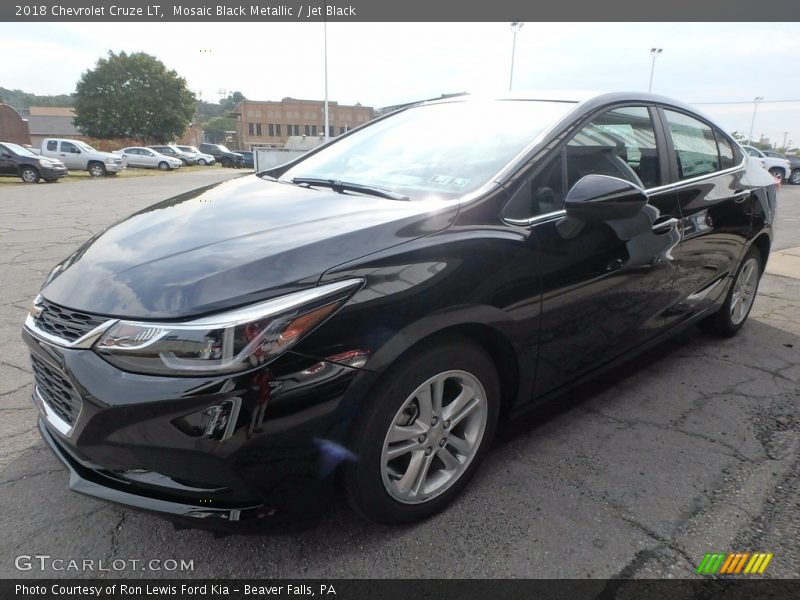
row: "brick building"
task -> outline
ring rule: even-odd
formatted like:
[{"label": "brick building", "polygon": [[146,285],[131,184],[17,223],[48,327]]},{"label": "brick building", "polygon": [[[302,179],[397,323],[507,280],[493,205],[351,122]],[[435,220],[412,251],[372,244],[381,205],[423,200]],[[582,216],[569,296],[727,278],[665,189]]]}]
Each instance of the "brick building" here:
[{"label": "brick building", "polygon": [[23,145],[27,145],[31,144],[30,134],[28,121],[22,118],[16,110],[6,104],[0,103],[0,141],[3,141]]},{"label": "brick building", "polygon": [[[266,101],[244,100],[233,111],[236,117],[239,149],[246,150],[262,147],[282,148],[290,136],[322,136],[324,128],[324,102],[317,100],[304,100],[285,97],[282,101]],[[373,108],[359,105],[343,105],[329,101],[329,137],[335,137],[374,118],[375,114]]]}]

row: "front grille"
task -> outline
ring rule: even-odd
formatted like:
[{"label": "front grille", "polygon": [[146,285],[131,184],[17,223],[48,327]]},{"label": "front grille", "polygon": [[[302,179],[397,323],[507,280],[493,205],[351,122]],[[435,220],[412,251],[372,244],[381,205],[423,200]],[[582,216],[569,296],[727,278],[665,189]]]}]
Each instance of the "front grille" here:
[{"label": "front grille", "polygon": [[72,342],[82,337],[106,321],[106,318],[79,312],[53,304],[42,298],[39,305],[43,308],[36,320],[36,326],[43,331],[60,338]]},{"label": "front grille", "polygon": [[31,359],[35,379],[36,389],[49,408],[68,424],[73,425],[80,411],[82,402],[80,396],[66,377],[58,369],[32,354]]}]

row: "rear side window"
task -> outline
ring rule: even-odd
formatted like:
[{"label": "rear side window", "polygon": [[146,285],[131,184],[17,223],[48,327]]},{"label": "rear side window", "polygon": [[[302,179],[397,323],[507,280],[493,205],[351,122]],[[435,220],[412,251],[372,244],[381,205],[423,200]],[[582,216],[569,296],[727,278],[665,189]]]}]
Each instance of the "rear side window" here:
[{"label": "rear side window", "polygon": [[737,160],[736,162],[735,153],[732,144],[719,131],[715,131],[719,153],[720,161],[720,168],[724,170],[736,166]]},{"label": "rear side window", "polygon": [[686,179],[719,171],[719,157],[716,140],[712,128],[702,122],[687,115],[669,110],[664,110],[674,148],[677,162],[679,179]]},{"label": "rear side window", "polygon": [[47,146],[46,147],[48,151],[57,151],[57,141],[55,140],[51,140],[47,142]]}]

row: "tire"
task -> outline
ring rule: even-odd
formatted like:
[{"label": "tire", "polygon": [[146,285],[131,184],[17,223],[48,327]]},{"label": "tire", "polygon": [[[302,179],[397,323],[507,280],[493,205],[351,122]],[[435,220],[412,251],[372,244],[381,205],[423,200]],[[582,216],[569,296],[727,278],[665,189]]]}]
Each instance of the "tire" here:
[{"label": "tire", "polygon": [[[354,426],[348,445],[359,458],[344,468],[344,489],[350,504],[359,514],[372,521],[388,524],[409,523],[427,518],[446,507],[467,484],[488,451],[496,428],[500,404],[500,384],[491,358],[483,349],[469,341],[456,339],[414,349],[383,376],[371,394]],[[444,406],[439,410],[427,399],[435,398],[434,389],[443,389]],[[401,441],[393,442],[389,434],[394,434]],[[456,412],[448,416],[448,409]]]},{"label": "tire", "polygon": [[221,162],[222,167],[225,168],[231,168],[232,166],[231,160],[223,158]]},{"label": "tire", "polygon": [[779,177],[782,182],[785,177],[785,171],[782,169],[778,167],[774,167],[769,169],[769,173],[773,175],[773,177]]},{"label": "tire", "polygon": [[797,169],[793,170],[789,178],[789,183],[790,183],[794,185],[800,185],[800,169]]},{"label": "tire", "polygon": [[200,166],[205,166],[206,164],[206,163],[205,159],[202,159],[202,158],[198,160],[197,163]]},{"label": "tire", "polygon": [[37,183],[40,179],[40,175],[37,169],[33,167],[27,166],[22,168],[19,172],[20,179],[25,183]]},{"label": "tire", "polygon": [[165,161],[162,161],[158,163],[158,168],[163,171],[170,170],[171,168],[169,164]]},{"label": "tire", "polygon": [[91,177],[101,177],[106,175],[107,173],[105,166],[103,164],[94,162],[90,164],[87,169]]},{"label": "tire", "polygon": [[723,337],[731,337],[739,331],[746,321],[758,291],[758,287],[762,273],[763,265],[761,254],[757,248],[751,247],[737,269],[736,274],[724,301],[719,310],[710,316],[699,322],[699,327],[705,331]]}]

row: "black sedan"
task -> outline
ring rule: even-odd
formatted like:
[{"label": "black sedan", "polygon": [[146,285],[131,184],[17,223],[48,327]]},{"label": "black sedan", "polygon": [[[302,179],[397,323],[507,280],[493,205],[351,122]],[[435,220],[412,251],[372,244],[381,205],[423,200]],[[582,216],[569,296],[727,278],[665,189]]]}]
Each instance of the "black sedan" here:
[{"label": "black sedan", "polygon": [[68,175],[68,171],[64,164],[58,159],[43,157],[24,147],[14,143],[6,142],[0,142],[0,176],[19,177],[24,183],[36,183],[43,179],[48,182],[56,181],[62,177]]},{"label": "black sedan", "polygon": [[612,94],[586,99],[450,99],[411,107],[375,120],[281,167],[198,190],[152,206],[94,237],[52,271],[33,304],[22,334],[31,351],[41,434],[69,470],[72,490],[164,516],[182,525],[254,530],[257,525],[281,525],[317,515],[337,481],[357,512],[377,522],[400,523],[422,519],[445,507],[465,486],[486,454],[498,423],[529,411],[693,323],[723,337],[736,334],[748,317],[770,249],[776,202],[776,181],[715,124],[682,103],[646,94]]}]

